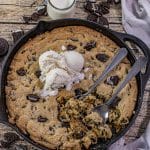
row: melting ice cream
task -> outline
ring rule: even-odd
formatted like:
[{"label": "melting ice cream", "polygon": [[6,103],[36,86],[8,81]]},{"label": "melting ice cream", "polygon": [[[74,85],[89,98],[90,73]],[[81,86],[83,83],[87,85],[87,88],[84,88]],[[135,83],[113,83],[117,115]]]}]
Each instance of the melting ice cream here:
[{"label": "melting ice cream", "polygon": [[41,72],[40,80],[44,83],[44,87],[42,91],[42,96],[53,96],[58,94],[58,89],[60,88],[64,88],[64,86],[67,90],[71,90],[73,83],[77,83],[81,80],[84,79],[84,73],[81,72],[84,65],[84,60],[83,56],[79,53],[75,51],[68,51],[60,53],[60,54],[54,51],[50,50],[43,53],[39,58],[39,65]]}]

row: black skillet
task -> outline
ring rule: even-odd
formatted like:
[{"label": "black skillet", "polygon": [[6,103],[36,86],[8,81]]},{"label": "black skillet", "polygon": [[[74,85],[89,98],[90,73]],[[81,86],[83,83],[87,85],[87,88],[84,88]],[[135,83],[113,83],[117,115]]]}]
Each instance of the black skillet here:
[{"label": "black skillet", "polygon": [[128,125],[118,133],[113,135],[111,139],[106,141],[98,140],[97,144],[91,146],[91,149],[106,149],[113,143],[122,137],[129,129],[135,121],[135,120],[139,113],[142,102],[145,86],[148,80],[150,73],[150,50],[142,41],[135,37],[127,34],[121,33],[116,32],[95,23],[83,20],[77,19],[63,19],[61,20],[57,20],[48,22],[42,21],[39,22],[37,26],[24,35],[13,47],[9,52],[6,58],[5,58],[2,70],[2,75],[0,81],[0,122],[5,124],[11,127],[17,131],[24,139],[36,146],[44,150],[46,150],[46,148],[42,146],[30,139],[28,135],[23,134],[16,126],[9,123],[8,120],[8,116],[6,102],[5,91],[6,79],[9,67],[11,62],[13,58],[16,53],[20,48],[25,43],[31,38],[35,37],[35,36],[43,33],[46,31],[50,31],[55,28],[66,26],[85,26],[93,29],[105,35],[114,41],[119,47],[123,47],[127,48],[128,52],[128,58],[132,65],[134,63],[136,59],[134,55],[132,50],[125,44],[126,40],[134,43],[139,46],[142,51],[147,59],[148,61],[146,68],[146,72],[144,74],[140,73],[136,76],[137,81],[138,85],[138,93],[136,106],[134,115],[132,116]]}]

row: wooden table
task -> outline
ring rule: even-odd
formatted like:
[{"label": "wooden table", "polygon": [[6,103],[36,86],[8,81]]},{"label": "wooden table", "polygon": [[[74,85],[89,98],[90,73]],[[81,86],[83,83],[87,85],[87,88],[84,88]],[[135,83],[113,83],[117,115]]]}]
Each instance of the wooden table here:
[{"label": "wooden table", "polygon": [[[31,8],[31,4],[36,0],[0,0],[0,37],[2,37],[8,40],[11,47],[13,43],[11,32],[15,30],[22,29],[25,31],[27,31],[32,28],[38,23],[36,22],[30,22],[29,24],[25,24],[22,18],[23,15],[31,15],[40,1],[41,0],[37,0],[37,1]],[[123,138],[124,138],[126,142],[132,141],[133,140],[140,136],[144,131],[148,122],[150,119],[150,108],[149,111],[150,105],[150,81],[149,81],[146,87],[145,93],[142,106],[139,115],[134,124],[128,132]],[[112,29],[120,32],[124,32],[121,21],[121,6],[119,5],[113,5],[112,7],[111,5],[110,13],[106,15],[109,21],[111,30]],[[85,2],[85,0],[77,0],[76,6],[76,10],[74,16],[76,18],[80,18],[84,19],[87,17],[87,13],[84,11],[83,6]],[[3,134],[9,131],[13,130],[5,125],[1,124],[0,125],[0,139],[4,138],[3,137]],[[27,150],[35,149],[32,145],[26,142],[22,139],[16,143],[16,145],[20,143],[24,145]],[[50,18],[45,16],[46,17],[41,17],[40,20],[50,20]],[[3,59],[1,57],[0,62],[0,67]],[[11,150],[14,148],[10,148]],[[0,148],[1,149],[3,150],[4,149]],[[18,149],[21,150],[21,149],[22,148]]]}]

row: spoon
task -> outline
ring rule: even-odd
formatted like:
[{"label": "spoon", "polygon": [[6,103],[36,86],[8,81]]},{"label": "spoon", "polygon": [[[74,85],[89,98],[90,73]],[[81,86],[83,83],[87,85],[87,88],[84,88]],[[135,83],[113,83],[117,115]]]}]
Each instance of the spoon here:
[{"label": "spoon", "polygon": [[100,76],[95,82],[92,86],[86,93],[76,96],[75,97],[75,98],[80,99],[82,99],[87,96],[94,91],[97,86],[101,83],[101,80],[102,82],[104,78],[117,66],[126,56],[128,52],[127,52],[126,48],[120,48],[119,52],[115,55],[111,62],[106,68]]},{"label": "spoon", "polygon": [[99,112],[98,113],[103,119],[103,121],[105,124],[108,119],[108,115],[110,110],[110,108],[115,101],[115,99],[120,91],[121,91],[130,80],[140,72],[143,67],[145,67],[146,63],[147,63],[147,59],[144,57],[140,57],[134,64],[130,70],[126,77],[122,82],[113,95],[106,103],[99,106],[95,107],[93,111]]}]

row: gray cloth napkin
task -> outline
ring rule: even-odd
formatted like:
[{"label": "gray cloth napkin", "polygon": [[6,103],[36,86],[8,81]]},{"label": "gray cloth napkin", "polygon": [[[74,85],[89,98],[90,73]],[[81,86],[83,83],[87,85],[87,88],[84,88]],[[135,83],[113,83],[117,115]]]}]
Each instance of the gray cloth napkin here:
[{"label": "gray cloth napkin", "polygon": [[148,46],[150,49],[150,0],[122,0],[122,21],[124,28],[126,31],[128,33],[136,36],[145,42]]}]

